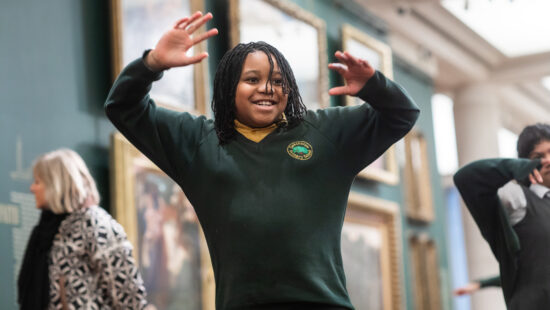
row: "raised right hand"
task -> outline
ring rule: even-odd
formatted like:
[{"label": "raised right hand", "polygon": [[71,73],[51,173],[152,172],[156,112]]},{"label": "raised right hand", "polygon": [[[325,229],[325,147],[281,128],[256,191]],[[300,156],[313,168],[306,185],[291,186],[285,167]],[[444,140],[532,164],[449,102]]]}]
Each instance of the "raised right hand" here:
[{"label": "raised right hand", "polygon": [[218,34],[218,30],[215,28],[209,30],[204,33],[198,35],[192,36],[194,32],[208,21],[214,17],[209,13],[203,16],[201,12],[196,12],[190,17],[186,17],[177,21],[173,28],[164,33],[154,49],[148,54],[145,60],[148,67],[155,71],[159,71],[168,69],[174,67],[186,66],[192,64],[198,63],[209,55],[205,52],[191,56],[187,55],[187,52],[190,48],[204,40]]},{"label": "raised right hand", "polygon": [[[538,169],[534,169],[532,173],[529,175],[529,179],[532,184],[540,184],[544,183],[544,179],[541,173]],[[542,159],[541,160],[541,164],[543,168],[541,168],[541,170],[546,167],[547,168],[550,164],[550,159],[544,158]]]}]

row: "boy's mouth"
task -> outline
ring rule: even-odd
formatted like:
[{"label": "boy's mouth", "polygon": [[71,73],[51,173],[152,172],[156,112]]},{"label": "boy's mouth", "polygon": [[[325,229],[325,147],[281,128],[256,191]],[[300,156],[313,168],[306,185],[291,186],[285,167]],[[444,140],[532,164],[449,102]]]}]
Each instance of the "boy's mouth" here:
[{"label": "boy's mouth", "polygon": [[276,103],[275,101],[267,100],[261,100],[257,101],[252,102],[257,105],[264,106],[268,106],[275,105]]}]

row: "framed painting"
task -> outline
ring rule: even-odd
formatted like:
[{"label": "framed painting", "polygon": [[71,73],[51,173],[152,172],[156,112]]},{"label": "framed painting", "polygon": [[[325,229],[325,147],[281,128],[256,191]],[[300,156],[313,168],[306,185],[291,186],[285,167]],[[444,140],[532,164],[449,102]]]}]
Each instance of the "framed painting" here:
[{"label": "framed painting", "polygon": [[112,207],[115,218],[125,229],[129,240],[134,248],[134,255],[136,259],[148,293],[148,301],[159,310],[168,309],[180,309],[215,310],[215,290],[214,277],[207,246],[203,233],[193,208],[186,196],[179,186],[134,147],[119,132],[112,135],[111,162]]},{"label": "framed painting", "polygon": [[[147,1],[125,0],[111,0],[112,50],[113,75],[115,79],[122,69],[130,62],[142,56],[143,52],[148,49],[152,49],[161,37],[164,32],[171,28],[176,21],[185,16],[189,16],[197,10],[203,10],[204,0],[151,0]],[[205,114],[207,109],[208,89],[207,61],[203,61],[198,64],[165,71],[162,79],[154,83],[150,92],[150,97],[159,105],[180,111],[186,111],[197,114]],[[189,54],[197,54],[206,51],[206,40],[189,50]],[[197,33],[205,30],[203,26]]]},{"label": "framed painting", "polygon": [[[386,44],[345,23],[342,28],[342,48],[355,56],[365,59],[377,70],[381,72],[387,77],[393,79],[392,58],[391,48]],[[397,163],[395,147],[393,145],[380,157],[358,174],[361,177],[393,185],[399,184],[399,171]],[[356,105],[364,103],[358,97],[346,96],[346,105]]]},{"label": "framed painting", "polygon": [[405,181],[407,207],[406,208],[408,217],[414,220],[429,222],[435,219],[435,215],[433,205],[431,185],[427,142],[422,133],[416,130],[412,130],[404,137],[405,159],[405,167],[404,171]]},{"label": "framed painting", "polygon": [[415,309],[438,310],[442,309],[439,275],[439,266],[436,243],[425,235],[414,235],[408,239],[411,257],[412,275],[414,285]]},{"label": "framed painting", "polygon": [[231,47],[241,42],[264,41],[275,47],[285,56],[293,70],[303,101],[307,108],[313,110],[329,106],[328,83],[328,64],[327,60],[325,22],[311,13],[288,1],[282,0],[230,0],[230,35]]},{"label": "framed painting", "polygon": [[396,203],[351,192],[348,202],[348,207],[343,227],[341,244],[343,262],[348,291],[352,302],[357,309],[369,309],[392,310],[402,309],[403,302],[401,285],[402,281],[401,267],[400,218],[399,207]]}]

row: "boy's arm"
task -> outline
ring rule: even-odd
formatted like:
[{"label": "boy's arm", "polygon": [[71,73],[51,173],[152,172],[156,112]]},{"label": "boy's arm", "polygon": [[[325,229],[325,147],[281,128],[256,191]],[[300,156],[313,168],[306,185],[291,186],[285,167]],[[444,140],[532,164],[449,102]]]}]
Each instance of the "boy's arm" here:
[{"label": "boy's arm", "polygon": [[480,284],[480,288],[491,287],[501,287],[501,280],[500,275],[496,275],[496,276],[480,279],[476,281]]},{"label": "boy's arm", "polygon": [[401,87],[373,68],[366,60],[355,57],[347,52],[336,52],[335,57],[342,63],[330,63],[329,68],[339,73],[345,81],[345,85],[332,88],[329,92],[330,95],[347,95],[356,96],[368,103],[368,105],[331,109],[318,112],[319,126],[345,154],[343,159],[347,162],[351,169],[358,172],[385,152],[390,146],[401,138],[412,128],[418,117],[420,111],[414,102]]},{"label": "boy's arm", "polygon": [[483,236],[489,243],[492,247],[494,245],[499,223],[499,209],[501,206],[497,193],[498,189],[511,180],[514,179],[521,183],[526,181],[530,173],[540,165],[540,160],[518,159],[486,159],[473,162],[460,169],[454,176],[454,182],[462,197],[469,211],[473,217]]},{"label": "boy's arm", "polygon": [[173,179],[184,174],[186,168],[191,161],[197,144],[200,140],[204,118],[198,118],[188,114],[157,107],[148,94],[154,81],[159,80],[162,76],[162,72],[154,72],[147,68],[142,59],[137,59],[124,68],[111,89],[105,104],[105,111],[108,117],[118,130],[135,146]]}]

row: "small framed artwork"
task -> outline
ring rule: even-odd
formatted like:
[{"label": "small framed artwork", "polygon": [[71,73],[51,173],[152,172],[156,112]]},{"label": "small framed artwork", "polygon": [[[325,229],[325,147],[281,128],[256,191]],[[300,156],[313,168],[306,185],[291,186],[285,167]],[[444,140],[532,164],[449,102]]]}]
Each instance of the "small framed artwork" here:
[{"label": "small framed artwork", "polygon": [[232,47],[241,42],[264,41],[278,49],[288,61],[293,71],[304,103],[308,109],[313,110],[329,106],[328,81],[325,22],[311,13],[288,1],[282,0],[230,0],[230,24],[231,28],[230,37]]},{"label": "small framed artwork", "polygon": [[[374,68],[382,73],[387,77],[393,79],[392,58],[391,48],[386,44],[345,23],[342,28],[342,49],[357,57],[367,60]],[[361,177],[393,185],[399,184],[399,173],[394,146],[392,146],[380,157],[359,173],[359,177]],[[364,103],[358,97],[346,96],[346,105],[356,105]]]},{"label": "small framed artwork", "polygon": [[403,302],[401,285],[402,279],[400,268],[402,261],[400,235],[400,216],[399,207],[396,203],[351,192],[349,197],[347,211],[343,227],[341,244],[344,269],[346,277],[347,288],[352,302],[357,309],[372,309],[395,310],[402,309]]},{"label": "small framed artwork", "polygon": [[439,266],[436,243],[425,235],[414,235],[408,239],[411,257],[412,275],[414,285],[415,309],[438,310],[442,309],[439,275]]},{"label": "small framed artwork", "polygon": [[414,220],[426,222],[432,221],[435,217],[433,206],[428,153],[428,149],[426,140],[422,133],[416,130],[412,130],[404,137],[405,153],[405,168],[404,170],[407,206],[406,207],[408,217]]},{"label": "small framed artwork", "polygon": [[[198,10],[203,10],[204,0],[153,0],[147,1],[111,0],[112,50],[113,75],[115,79],[123,68],[132,61],[142,56],[145,50],[154,48],[164,32],[171,28],[176,21]],[[150,97],[159,105],[180,111],[186,111],[196,114],[204,114],[207,108],[208,92],[207,60],[197,64],[165,71],[162,79],[154,83],[150,92]],[[196,54],[206,51],[206,42],[204,41],[191,49],[188,53]],[[204,31],[202,26],[196,33]]]},{"label": "small framed artwork", "polygon": [[125,229],[129,240],[133,245],[136,259],[147,290],[148,301],[158,309],[178,309],[185,304],[185,309],[208,310],[215,310],[215,290],[214,277],[207,245],[201,228],[193,208],[186,196],[179,186],[136,149],[118,132],[112,136],[111,160],[112,164],[111,182],[112,186],[112,208],[116,219]]}]

